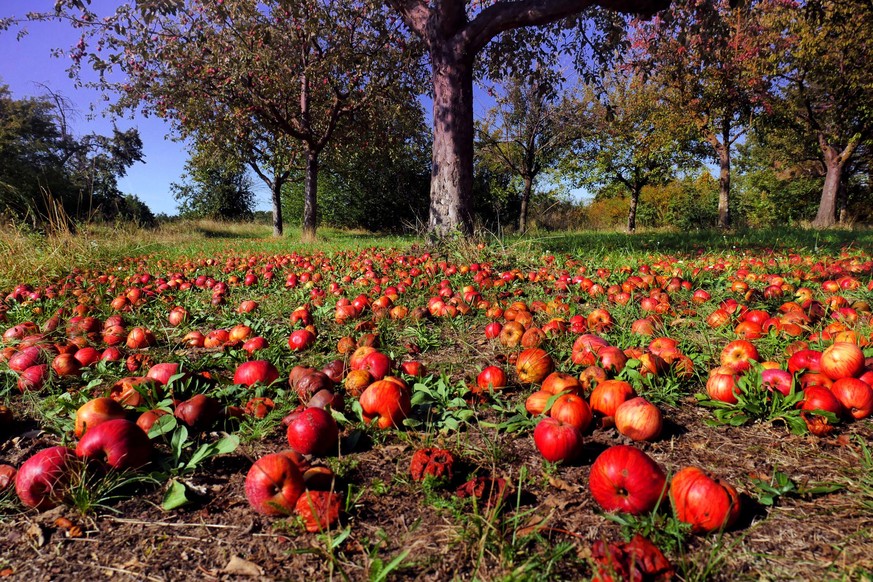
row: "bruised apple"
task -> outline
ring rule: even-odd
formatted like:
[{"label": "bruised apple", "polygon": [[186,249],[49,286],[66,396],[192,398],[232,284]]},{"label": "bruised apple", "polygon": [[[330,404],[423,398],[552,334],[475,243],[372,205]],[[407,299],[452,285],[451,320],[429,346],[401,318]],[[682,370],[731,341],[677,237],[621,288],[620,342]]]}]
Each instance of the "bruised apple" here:
[{"label": "bruised apple", "polygon": [[152,444],[147,434],[136,424],[125,419],[112,419],[104,422],[89,429],[80,440],[76,448],[76,455],[81,458],[104,461],[110,467],[115,469],[138,468],[148,463],[152,454]]},{"label": "bruised apple", "polygon": [[554,363],[550,355],[545,351],[539,348],[529,348],[522,351],[518,356],[516,363],[516,367],[519,379],[522,384],[529,384],[540,383],[554,370]]}]

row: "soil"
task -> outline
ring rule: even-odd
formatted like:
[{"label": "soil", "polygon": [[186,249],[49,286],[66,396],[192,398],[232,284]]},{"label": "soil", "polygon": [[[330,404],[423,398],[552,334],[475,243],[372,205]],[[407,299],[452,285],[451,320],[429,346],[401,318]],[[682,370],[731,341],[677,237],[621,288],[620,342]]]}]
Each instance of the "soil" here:
[{"label": "soil", "polygon": [[[562,547],[549,572],[550,579],[580,579],[591,575],[585,560],[595,539],[620,540],[622,528],[602,515],[586,489],[590,463],[603,448],[626,441],[611,430],[598,429],[586,437],[585,456],[572,466],[545,467],[530,437],[472,429],[444,438],[409,432],[375,436],[383,442],[359,442],[356,450],[330,462],[339,477],[336,486],[351,498],[339,527],[329,534],[308,534],[292,519],[267,518],[253,513],[246,502],[243,483],[252,458],[283,448],[284,435],[241,446],[236,453],[216,458],[193,478],[193,485],[206,494],[200,502],[169,512],[160,510],[161,490],[153,488],[84,516],[66,505],[43,513],[8,514],[0,519],[0,576],[13,580],[117,580],[371,579],[400,552],[409,552],[390,577],[427,580],[527,578],[522,568],[528,552]],[[873,443],[873,428],[868,420],[843,427],[836,437],[793,436],[782,427],[765,425],[713,429],[702,422],[709,412],[691,404],[663,410],[671,428],[659,442],[638,445],[671,472],[689,464],[707,467],[745,493],[754,494],[753,477],[767,478],[776,470],[787,473],[802,490],[821,483],[839,483],[843,489],[822,495],[782,495],[771,508],[762,506],[745,494],[742,521],[723,536],[693,537],[680,553],[667,552],[673,563],[687,562],[686,572],[713,571],[700,579],[728,580],[861,579],[873,570],[873,500],[858,493],[860,442]],[[408,468],[414,448],[424,442],[466,452],[453,483],[434,490],[409,481]],[[505,477],[513,493],[500,512],[454,501],[453,489],[472,475]],[[0,462],[17,465],[36,450],[60,443],[23,422],[8,428],[0,443]],[[65,518],[82,530],[75,538],[59,518]],[[534,541],[510,543],[529,534]],[[484,421],[494,412],[481,406]],[[347,527],[349,535],[335,543]]]}]

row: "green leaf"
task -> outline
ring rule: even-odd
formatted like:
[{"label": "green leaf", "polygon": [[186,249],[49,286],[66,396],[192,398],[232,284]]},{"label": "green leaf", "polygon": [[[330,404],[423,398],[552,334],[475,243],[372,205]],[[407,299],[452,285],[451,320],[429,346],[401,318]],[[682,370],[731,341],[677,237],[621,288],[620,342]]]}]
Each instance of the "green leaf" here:
[{"label": "green leaf", "polygon": [[239,438],[234,435],[228,435],[214,443],[205,444],[199,447],[185,466],[185,470],[190,470],[195,468],[205,460],[220,454],[226,454],[234,451],[239,446]]},{"label": "green leaf", "polygon": [[161,506],[164,510],[169,511],[180,507],[190,502],[186,495],[187,491],[187,487],[182,483],[175,479],[171,479],[168,484]]},{"label": "green leaf", "polygon": [[171,432],[177,427],[177,419],[171,414],[166,414],[157,418],[157,419],[149,431],[148,435],[151,440]]}]

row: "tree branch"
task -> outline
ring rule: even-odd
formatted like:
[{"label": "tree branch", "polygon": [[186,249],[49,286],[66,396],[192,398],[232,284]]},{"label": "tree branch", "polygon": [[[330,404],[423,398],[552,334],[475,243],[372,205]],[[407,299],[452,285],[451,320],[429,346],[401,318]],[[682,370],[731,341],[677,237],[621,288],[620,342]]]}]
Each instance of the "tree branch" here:
[{"label": "tree branch", "polygon": [[669,6],[669,0],[521,0],[513,2],[501,2],[494,4],[483,10],[460,31],[460,40],[467,48],[470,54],[478,53],[494,36],[511,29],[528,26],[545,25],[576,14],[593,5],[597,5],[615,11],[633,13],[649,16]]},{"label": "tree branch", "polygon": [[431,14],[426,2],[422,0],[384,0],[386,5],[399,13],[406,25],[419,36],[423,38],[427,38],[427,25]]}]

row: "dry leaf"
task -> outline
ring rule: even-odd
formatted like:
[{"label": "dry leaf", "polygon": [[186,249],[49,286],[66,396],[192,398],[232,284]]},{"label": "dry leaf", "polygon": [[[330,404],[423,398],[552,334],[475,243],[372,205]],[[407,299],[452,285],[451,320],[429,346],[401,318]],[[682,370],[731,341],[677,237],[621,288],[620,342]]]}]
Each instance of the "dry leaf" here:
[{"label": "dry leaf", "polygon": [[549,484],[553,487],[560,490],[571,492],[579,492],[583,488],[578,485],[574,485],[558,477],[550,476],[548,480]]},{"label": "dry leaf", "polygon": [[27,535],[33,538],[37,546],[38,547],[42,547],[45,543],[45,537],[43,529],[38,523],[32,522],[26,531]]},{"label": "dry leaf", "polygon": [[262,576],[262,570],[259,566],[252,562],[234,555],[224,569],[224,572],[231,574],[256,577]]}]

